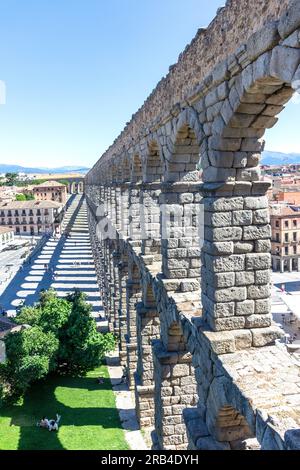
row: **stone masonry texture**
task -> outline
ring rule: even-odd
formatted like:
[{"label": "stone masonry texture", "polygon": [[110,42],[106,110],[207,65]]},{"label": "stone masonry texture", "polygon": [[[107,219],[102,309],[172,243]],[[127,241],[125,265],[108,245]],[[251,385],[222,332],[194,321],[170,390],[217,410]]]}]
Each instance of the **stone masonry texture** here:
[{"label": "stone masonry texture", "polygon": [[153,427],[153,449],[198,450],[262,449],[285,450],[300,448],[300,368],[281,340],[284,332],[272,321],[270,301],[271,231],[267,196],[269,184],[261,180],[259,162],[264,146],[263,136],[266,130],[276,125],[281,112],[294,93],[300,78],[300,0],[229,0],[206,29],[201,29],[122,132],[85,177],[85,190],[88,208],[90,233],[99,284],[109,328],[118,337],[121,363],[130,387],[134,392],[140,427]]}]

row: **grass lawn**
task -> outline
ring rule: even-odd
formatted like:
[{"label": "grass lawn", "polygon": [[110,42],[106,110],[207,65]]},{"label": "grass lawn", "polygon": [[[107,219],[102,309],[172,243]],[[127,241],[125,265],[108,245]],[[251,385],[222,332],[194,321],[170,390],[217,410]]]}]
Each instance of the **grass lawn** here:
[{"label": "grass lawn", "polygon": [[[108,376],[108,372],[106,366],[102,366],[89,373],[85,377],[79,378],[59,376],[49,376],[46,381],[34,385],[27,394],[22,403],[0,409],[0,450],[58,450],[62,449],[73,450],[124,450],[128,448],[120,422],[114,396]],[[54,418],[57,412],[62,416],[58,433],[49,431],[36,426],[37,421],[43,416]],[[104,383],[99,385],[95,379],[100,376],[104,377]]]}]

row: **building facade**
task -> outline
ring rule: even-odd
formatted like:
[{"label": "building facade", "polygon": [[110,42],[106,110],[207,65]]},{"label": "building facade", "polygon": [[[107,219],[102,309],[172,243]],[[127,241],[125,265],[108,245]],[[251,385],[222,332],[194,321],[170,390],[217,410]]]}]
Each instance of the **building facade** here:
[{"label": "building facade", "polygon": [[0,250],[6,246],[14,240],[14,231],[13,229],[0,226]]},{"label": "building facade", "polygon": [[66,185],[59,183],[55,181],[47,181],[45,182],[33,187],[32,192],[36,201],[54,201],[65,205],[67,200],[67,189]]},{"label": "building facade", "polygon": [[38,201],[32,200],[30,201],[15,201],[8,203],[0,203],[0,225],[14,230],[14,234],[27,235],[40,235],[46,233],[60,233],[60,229],[63,205],[52,201]]},{"label": "building facade", "polygon": [[272,262],[273,270],[276,271],[285,272],[300,271],[300,215],[299,208],[292,206],[287,206],[282,204],[271,206],[272,247]]},{"label": "building facade", "polygon": [[300,185],[295,188],[285,189],[283,189],[276,194],[275,198],[278,202],[282,202],[293,205],[300,205]]}]

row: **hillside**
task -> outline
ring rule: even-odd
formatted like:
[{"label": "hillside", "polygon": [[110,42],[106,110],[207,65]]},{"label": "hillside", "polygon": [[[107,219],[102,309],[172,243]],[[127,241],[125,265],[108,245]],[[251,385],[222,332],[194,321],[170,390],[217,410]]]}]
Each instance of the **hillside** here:
[{"label": "hillside", "polygon": [[19,172],[28,174],[56,174],[73,172],[86,174],[90,168],[85,167],[71,166],[66,166],[55,168],[44,168],[40,167],[40,168],[29,167],[19,166],[21,165],[0,164],[0,173],[14,172],[19,173]]}]

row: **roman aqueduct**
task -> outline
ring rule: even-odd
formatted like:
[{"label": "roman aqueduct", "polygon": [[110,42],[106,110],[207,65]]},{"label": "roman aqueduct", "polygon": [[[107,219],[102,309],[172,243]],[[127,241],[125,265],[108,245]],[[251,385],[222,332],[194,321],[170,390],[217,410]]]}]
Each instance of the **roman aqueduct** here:
[{"label": "roman aqueduct", "polygon": [[259,164],[265,130],[274,126],[283,107],[291,98],[300,79],[300,1],[276,0],[229,0],[206,30],[200,29],[196,36],[112,145],[86,176],[85,188],[89,211],[89,221],[100,288],[110,329],[118,335],[122,365],[127,366],[129,386],[135,391],[137,412],[141,427],[154,426],[154,449],[234,449],[243,445],[265,449],[300,449],[300,369],[280,341],[283,332],[272,321],[270,302],[270,222],[266,193],[269,185],[260,179]]}]

